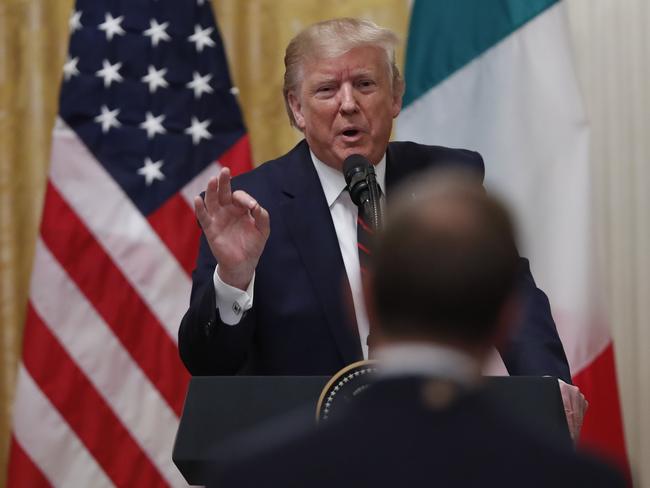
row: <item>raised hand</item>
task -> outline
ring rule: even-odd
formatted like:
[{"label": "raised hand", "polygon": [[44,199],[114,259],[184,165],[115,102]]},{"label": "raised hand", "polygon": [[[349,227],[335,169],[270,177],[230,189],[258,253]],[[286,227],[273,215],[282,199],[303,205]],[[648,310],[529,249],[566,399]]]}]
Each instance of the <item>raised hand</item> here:
[{"label": "raised hand", "polygon": [[244,290],[248,287],[270,232],[270,221],[268,212],[253,198],[242,190],[232,192],[230,182],[231,178],[229,168],[222,168],[218,175],[209,180],[204,199],[197,195],[194,200],[195,212],[213,254],[219,263],[218,274],[222,281],[234,287]]}]

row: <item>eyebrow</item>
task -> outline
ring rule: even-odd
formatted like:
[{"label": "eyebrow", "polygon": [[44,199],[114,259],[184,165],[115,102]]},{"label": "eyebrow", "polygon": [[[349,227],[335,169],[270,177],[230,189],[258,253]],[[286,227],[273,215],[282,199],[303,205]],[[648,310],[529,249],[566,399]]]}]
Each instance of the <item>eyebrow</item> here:
[{"label": "eyebrow", "polygon": [[[341,78],[336,74],[315,74],[313,81],[315,83],[324,83],[333,81],[337,81]],[[361,69],[356,72],[352,72],[351,78],[358,78],[367,76],[371,77],[377,75],[373,71],[366,69]]]}]

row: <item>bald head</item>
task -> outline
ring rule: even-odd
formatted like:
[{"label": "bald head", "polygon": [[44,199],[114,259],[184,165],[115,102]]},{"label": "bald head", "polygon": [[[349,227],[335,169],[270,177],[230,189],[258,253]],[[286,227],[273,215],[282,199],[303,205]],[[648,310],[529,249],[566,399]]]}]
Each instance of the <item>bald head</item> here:
[{"label": "bald head", "polygon": [[437,172],[419,178],[417,184],[406,186],[392,203],[384,231],[378,236],[374,257],[371,299],[383,336],[396,339],[428,338],[433,340],[474,345],[481,345],[491,341],[496,331],[500,314],[513,289],[518,259],[511,219],[502,204],[486,194],[480,182],[466,174]]}]

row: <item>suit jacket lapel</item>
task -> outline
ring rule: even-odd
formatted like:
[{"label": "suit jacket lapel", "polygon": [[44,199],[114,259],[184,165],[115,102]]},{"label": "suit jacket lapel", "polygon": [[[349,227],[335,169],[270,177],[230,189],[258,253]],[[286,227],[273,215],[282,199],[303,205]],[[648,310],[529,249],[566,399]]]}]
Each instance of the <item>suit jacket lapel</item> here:
[{"label": "suit jacket lapel", "polygon": [[350,290],[332,218],[319,179],[312,162],[307,144],[303,141],[291,154],[286,169],[283,180],[283,191],[287,198],[283,205],[286,224],[312,282],[315,291],[344,363],[348,364],[361,359],[362,355],[356,321],[345,305],[352,302]]}]

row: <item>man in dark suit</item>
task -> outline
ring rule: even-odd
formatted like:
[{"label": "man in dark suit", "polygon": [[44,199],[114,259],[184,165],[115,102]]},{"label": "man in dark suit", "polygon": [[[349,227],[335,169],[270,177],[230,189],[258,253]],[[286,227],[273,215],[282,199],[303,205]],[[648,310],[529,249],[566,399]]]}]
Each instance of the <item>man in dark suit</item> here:
[{"label": "man in dark suit", "polygon": [[[482,178],[484,167],[479,153],[407,143],[388,143],[393,121],[401,109],[403,83],[394,60],[395,34],[369,22],[352,19],[338,19],[313,25],[294,38],[286,50],[285,99],[290,120],[306,137],[289,153],[231,181],[227,168],[209,182],[204,198],[196,197],[195,210],[203,231],[190,304],[179,331],[179,350],[187,368],[193,375],[237,374],[332,374],[349,363],[368,356],[367,339],[370,325],[363,304],[356,238],[357,209],[351,201],[341,173],[342,162],[352,154],[362,154],[375,166],[380,186],[389,205],[395,184],[423,169],[449,164],[471,168]],[[499,351],[511,375],[553,375],[570,383],[569,367],[551,315],[547,297],[535,285],[526,260],[519,259],[518,280],[524,303],[521,325]]]},{"label": "man in dark suit", "polygon": [[479,183],[456,175],[435,175],[406,190],[390,208],[387,224],[376,245],[373,263],[366,281],[368,314],[373,318],[373,335],[377,344],[377,379],[351,401],[347,409],[315,431],[297,433],[269,449],[242,456],[221,473],[217,487],[283,486],[288,487],[367,487],[424,486],[463,487],[624,487],[621,475],[592,458],[575,452],[571,447],[530,432],[519,424],[481,390],[481,369],[492,345],[505,338],[515,322],[519,301],[517,287],[519,262],[511,223],[505,208],[485,193]]}]

